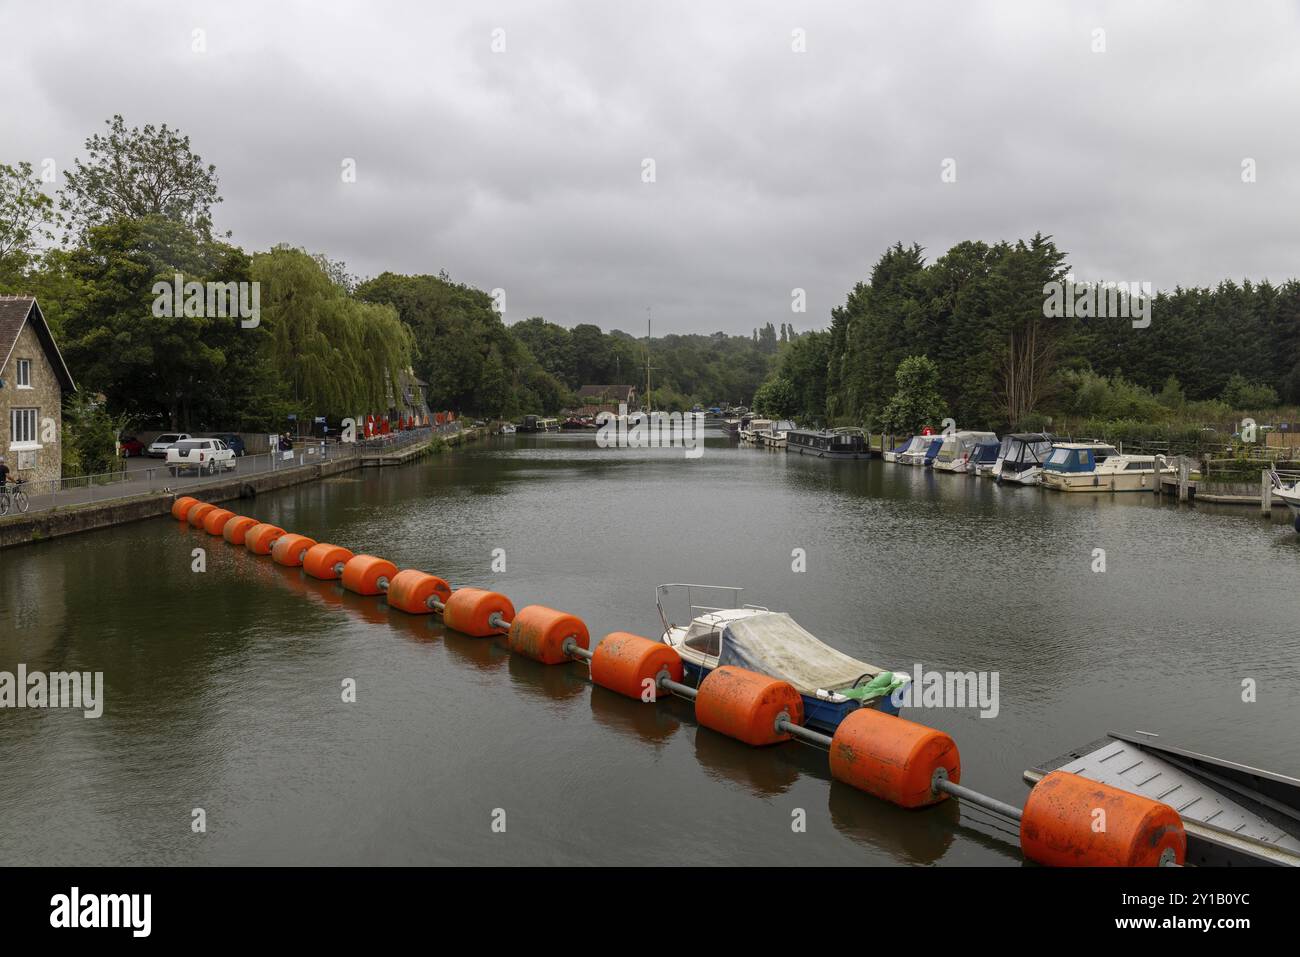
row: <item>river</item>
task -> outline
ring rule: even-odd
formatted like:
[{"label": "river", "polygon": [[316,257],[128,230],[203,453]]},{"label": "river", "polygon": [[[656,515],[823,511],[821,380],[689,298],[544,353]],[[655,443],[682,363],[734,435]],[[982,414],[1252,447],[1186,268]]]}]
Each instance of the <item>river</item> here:
[{"label": "river", "polygon": [[[0,557],[0,669],[103,671],[103,716],[91,720],[72,710],[0,710],[0,864],[867,864],[1021,864],[1006,826],[973,808],[896,809],[830,779],[825,753],[795,742],[757,750],[697,727],[685,701],[643,705],[589,685],[584,664],[547,667],[511,655],[502,643],[446,633],[437,618],[407,616],[165,518],[6,551]],[[997,717],[969,708],[910,708],[904,715],[950,732],[962,752],[962,782],[1017,805],[1025,798],[1022,770],[1115,730],[1157,732],[1169,743],[1294,775],[1300,772],[1300,542],[1283,517],[1268,523],[1249,509],[1191,508],[1145,495],[1065,495],[879,463],[825,461],[709,441],[704,453],[600,449],[589,434],[504,437],[402,467],[361,471],[259,497],[239,510],[310,536],[509,595],[517,607],[538,602],[581,615],[596,638],[616,629],[658,636],[654,586],[664,581],[743,585],[746,600],[788,612],[813,633],[857,658],[887,667],[999,673]],[[206,572],[192,571],[194,548],[206,548]],[[1105,549],[1106,571],[1094,571],[1095,549]],[[346,680],[355,681],[356,702],[343,701]],[[806,571],[793,571],[796,548],[806,555]],[[1258,700],[1242,701],[1247,678]]]}]

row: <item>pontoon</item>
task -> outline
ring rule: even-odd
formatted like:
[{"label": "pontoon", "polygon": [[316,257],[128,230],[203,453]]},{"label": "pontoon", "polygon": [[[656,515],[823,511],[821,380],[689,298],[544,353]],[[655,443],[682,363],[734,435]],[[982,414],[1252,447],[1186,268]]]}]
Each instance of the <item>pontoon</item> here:
[{"label": "pontoon", "polygon": [[1128,734],[1110,732],[1106,737],[1024,771],[1024,780],[1031,786],[1051,771],[1061,770],[1160,801],[1172,807],[1181,816],[1187,839],[1186,864],[1198,866],[1232,866],[1255,865],[1300,866],[1300,781],[1295,778],[1164,744],[1151,732]]},{"label": "pontoon", "polygon": [[[804,703],[804,725],[831,733],[851,711],[870,707],[895,716],[899,709],[893,695],[911,679],[905,670],[893,672],[859,661],[821,642],[786,614],[742,602],[742,587],[671,583],[658,586],[655,599],[663,628],[662,641],[677,650],[684,664],[685,683],[696,686],[715,668],[729,664],[789,682],[800,694]],[[669,615],[680,612],[687,623],[678,625]],[[720,601],[720,605],[696,604],[696,599]]]}]

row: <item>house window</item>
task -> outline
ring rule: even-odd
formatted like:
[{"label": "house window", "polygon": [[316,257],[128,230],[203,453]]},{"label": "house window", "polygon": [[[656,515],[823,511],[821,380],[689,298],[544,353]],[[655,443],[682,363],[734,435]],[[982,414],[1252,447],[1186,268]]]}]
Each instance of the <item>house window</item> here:
[{"label": "house window", "polygon": [[37,446],[37,424],[38,410],[34,408],[16,408],[11,411],[11,431],[10,448],[15,449],[21,446],[32,447]]},{"label": "house window", "polygon": [[16,374],[18,388],[31,388],[31,363],[29,359],[18,359]]}]

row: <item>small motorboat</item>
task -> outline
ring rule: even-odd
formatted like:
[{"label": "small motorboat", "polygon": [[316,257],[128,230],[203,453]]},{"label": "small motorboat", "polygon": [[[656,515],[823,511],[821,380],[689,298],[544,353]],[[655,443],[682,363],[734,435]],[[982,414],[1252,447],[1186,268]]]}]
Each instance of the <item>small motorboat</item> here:
[{"label": "small motorboat", "polygon": [[979,441],[970,455],[968,463],[967,474],[983,477],[991,474],[997,462],[1001,444],[998,440],[986,440]]},{"label": "small motorboat", "polygon": [[895,460],[896,464],[911,466],[919,466],[924,465],[926,456],[932,446],[936,441],[941,444],[943,438],[930,434],[920,434],[912,437],[906,448],[896,454]]},{"label": "small motorboat", "polygon": [[1273,487],[1272,496],[1281,500],[1287,505],[1293,517],[1293,523],[1296,531],[1300,533],[1300,481],[1284,482],[1275,469],[1270,469],[1271,482]]},{"label": "small motorboat", "polygon": [[937,471],[964,473],[970,470],[971,457],[981,442],[993,442],[995,459],[998,442],[996,434],[991,432],[957,431],[944,435],[940,449],[931,466]]},{"label": "small motorboat", "polygon": [[999,482],[1029,485],[1040,484],[1043,464],[1051,454],[1056,437],[1049,433],[1013,433],[1005,436],[1002,450],[992,472],[992,477]]},{"label": "small motorboat", "polygon": [[882,457],[885,462],[895,463],[899,455],[906,452],[911,448],[914,438],[910,438],[892,449],[889,449],[882,452]]},{"label": "small motorboat", "polygon": [[771,429],[774,421],[764,418],[754,418],[742,426],[739,432],[739,437],[742,442],[749,444],[761,444],[760,433]]},{"label": "small motorboat", "polygon": [[1144,454],[1121,454],[1107,443],[1060,443],[1055,445],[1042,470],[1041,484],[1053,490],[1069,492],[1106,492],[1153,491],[1162,474],[1173,474],[1177,469],[1166,462],[1163,456]]},{"label": "small motorboat", "polygon": [[501,425],[499,431],[500,435],[512,435],[516,434],[517,430],[516,426],[513,424],[508,422]]},{"label": "small motorboat", "polygon": [[[662,641],[675,649],[683,660],[685,683],[696,686],[716,667],[731,665],[787,681],[800,693],[804,703],[804,725],[830,734],[847,715],[860,708],[872,708],[888,714],[899,714],[894,695],[912,679],[905,671],[894,672],[857,660],[827,645],[802,628],[787,614],[741,602],[743,588],[673,583],[657,586],[656,603],[663,628]],[[686,624],[676,624],[669,616],[668,604],[686,616]],[[694,604],[696,596],[721,601],[719,606]]]}]

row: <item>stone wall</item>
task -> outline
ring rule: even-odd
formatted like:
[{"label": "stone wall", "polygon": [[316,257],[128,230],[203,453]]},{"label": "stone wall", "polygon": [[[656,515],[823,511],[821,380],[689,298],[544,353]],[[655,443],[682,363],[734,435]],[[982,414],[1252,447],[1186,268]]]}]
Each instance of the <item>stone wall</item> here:
[{"label": "stone wall", "polygon": [[[19,335],[7,363],[0,372],[4,385],[0,392],[0,452],[14,477],[20,477],[29,481],[58,480],[61,476],[61,413],[62,391],[55,372],[30,321],[28,321]],[[17,408],[37,408],[37,437],[40,447],[25,454],[12,447],[11,410]],[[18,359],[28,359],[31,363],[31,388],[18,388]],[[34,468],[19,468],[29,458],[34,459]]]}]

